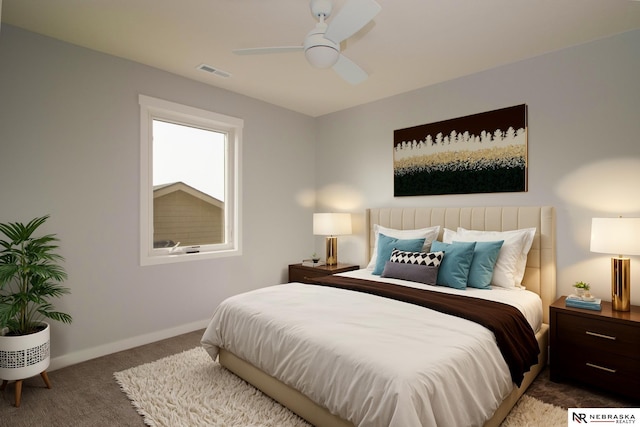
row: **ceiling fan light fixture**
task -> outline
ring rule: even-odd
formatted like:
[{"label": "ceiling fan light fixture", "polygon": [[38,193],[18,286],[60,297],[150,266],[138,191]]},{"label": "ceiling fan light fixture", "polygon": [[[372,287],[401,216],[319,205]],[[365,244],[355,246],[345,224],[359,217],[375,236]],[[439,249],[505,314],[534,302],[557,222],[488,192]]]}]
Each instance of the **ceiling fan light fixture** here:
[{"label": "ceiling fan light fixture", "polygon": [[310,64],[315,67],[322,69],[331,68],[338,60],[340,52],[331,46],[321,45],[316,46],[312,46],[305,50],[305,55]]},{"label": "ceiling fan light fixture", "polygon": [[341,54],[340,44],[367,25],[381,9],[380,5],[374,0],[348,0],[328,25],[324,20],[331,14],[333,0],[310,0],[312,14],[319,20],[316,25],[306,36],[302,46],[281,46],[262,48],[256,48],[233,50],[237,54],[250,54],[273,53],[304,50],[307,61],[314,67],[322,69],[332,68],[338,75],[351,84],[359,84],[368,77],[367,73],[351,60]]}]

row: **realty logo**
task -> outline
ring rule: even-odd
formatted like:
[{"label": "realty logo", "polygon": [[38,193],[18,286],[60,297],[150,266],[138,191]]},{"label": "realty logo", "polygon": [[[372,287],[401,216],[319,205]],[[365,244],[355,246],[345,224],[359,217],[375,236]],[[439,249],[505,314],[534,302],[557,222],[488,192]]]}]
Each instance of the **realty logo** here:
[{"label": "realty logo", "polygon": [[587,415],[584,413],[573,412],[572,414],[572,418],[573,422],[580,423],[580,424],[585,423],[586,425],[587,421]]},{"label": "realty logo", "polygon": [[582,426],[589,423],[598,423],[599,426],[611,424],[618,424],[635,425],[640,424],[640,408],[569,408],[568,413],[568,426],[572,427]]}]

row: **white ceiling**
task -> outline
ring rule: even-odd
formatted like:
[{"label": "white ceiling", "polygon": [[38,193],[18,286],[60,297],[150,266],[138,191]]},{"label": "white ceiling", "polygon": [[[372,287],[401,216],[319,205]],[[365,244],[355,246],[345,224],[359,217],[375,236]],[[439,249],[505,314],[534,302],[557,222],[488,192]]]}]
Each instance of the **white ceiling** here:
[{"label": "white ceiling", "polygon": [[[373,21],[342,45],[342,52],[371,75],[357,87],[346,83],[331,70],[314,69],[309,65],[301,52],[254,56],[240,56],[232,53],[233,49],[240,48],[302,44],[305,35],[317,23],[309,10],[309,0],[3,0],[2,5],[2,22],[78,45],[142,63],[209,84],[253,97],[315,117],[578,44],[634,29],[640,28],[640,2],[629,0],[377,0],[382,9]],[[221,78],[196,69],[202,62],[229,73],[231,78]],[[333,17],[348,0],[334,0]]]}]

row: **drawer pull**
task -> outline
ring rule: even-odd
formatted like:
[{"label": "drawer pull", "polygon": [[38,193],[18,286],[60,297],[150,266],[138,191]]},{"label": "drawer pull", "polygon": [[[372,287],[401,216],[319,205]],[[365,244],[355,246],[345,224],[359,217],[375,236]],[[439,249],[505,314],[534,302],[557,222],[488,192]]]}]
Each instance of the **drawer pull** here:
[{"label": "drawer pull", "polygon": [[594,364],[587,362],[586,365],[590,367],[598,369],[611,373],[616,373],[616,371],[617,370],[604,367]]},{"label": "drawer pull", "polygon": [[596,337],[603,338],[611,340],[616,340],[616,337],[597,333],[589,331],[586,331],[586,334],[589,335]]}]

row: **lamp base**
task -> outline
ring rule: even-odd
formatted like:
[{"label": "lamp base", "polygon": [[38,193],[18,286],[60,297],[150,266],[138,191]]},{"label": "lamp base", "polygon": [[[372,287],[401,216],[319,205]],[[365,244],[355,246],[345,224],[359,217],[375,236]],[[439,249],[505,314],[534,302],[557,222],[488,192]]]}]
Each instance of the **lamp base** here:
[{"label": "lamp base", "polygon": [[330,266],[337,265],[337,237],[333,236],[329,236],[331,237],[326,237],[326,265]]},{"label": "lamp base", "polygon": [[612,285],[611,295],[612,293],[612,309],[618,311],[630,311],[630,259],[628,258],[613,257],[611,266],[612,277],[611,281]]}]

